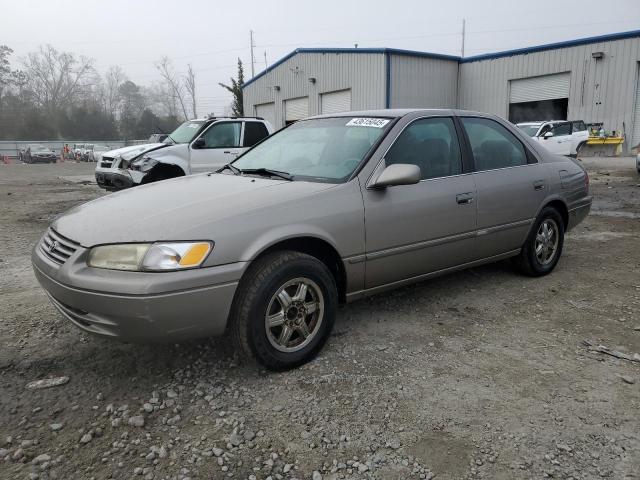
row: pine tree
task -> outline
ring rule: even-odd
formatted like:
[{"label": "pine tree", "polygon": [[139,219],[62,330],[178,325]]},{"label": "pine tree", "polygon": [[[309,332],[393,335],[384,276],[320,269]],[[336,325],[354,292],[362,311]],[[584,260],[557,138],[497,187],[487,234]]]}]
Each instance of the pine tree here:
[{"label": "pine tree", "polygon": [[219,82],[219,85],[229,91],[233,95],[232,110],[234,116],[241,117],[243,116],[243,96],[242,87],[244,83],[243,62],[238,58],[238,62],[237,79],[230,78],[231,84],[230,86]]}]

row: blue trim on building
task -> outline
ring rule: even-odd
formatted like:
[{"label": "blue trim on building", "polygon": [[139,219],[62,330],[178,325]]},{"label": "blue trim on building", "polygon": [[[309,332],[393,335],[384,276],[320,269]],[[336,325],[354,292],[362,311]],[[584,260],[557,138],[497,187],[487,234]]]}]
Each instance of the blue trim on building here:
[{"label": "blue trim on building", "polygon": [[640,30],[634,30],[632,31],[622,32],[597,36],[581,38],[572,40],[517,49],[493,53],[484,54],[462,58],[459,63],[466,63],[484,60],[501,58],[511,56],[570,47],[594,43],[640,37]]},{"label": "blue trim on building", "polygon": [[386,79],[385,90],[385,108],[390,108],[391,97],[391,56],[388,51],[385,55],[385,75]]},{"label": "blue trim on building", "polygon": [[448,60],[459,61],[460,57],[448,55],[391,48],[298,48],[276,62],[243,84],[243,88],[247,86],[274,69],[298,53],[319,53],[324,54],[328,53],[341,54],[345,53],[366,54],[390,54],[415,57],[439,59]]},{"label": "blue trim on building", "polygon": [[390,55],[398,55],[456,61],[460,63],[465,63],[531,53],[594,43],[640,37],[640,30],[629,31],[590,37],[517,49],[462,58],[457,56],[391,48],[298,48],[276,62],[243,84],[243,88],[247,86],[274,69],[298,53],[331,53],[384,54],[388,57],[387,73],[387,103],[389,99],[390,85]]}]

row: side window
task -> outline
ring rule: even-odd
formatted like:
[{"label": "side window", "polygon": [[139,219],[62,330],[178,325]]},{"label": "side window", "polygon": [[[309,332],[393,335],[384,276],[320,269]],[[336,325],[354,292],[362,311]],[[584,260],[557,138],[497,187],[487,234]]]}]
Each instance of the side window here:
[{"label": "side window", "polygon": [[553,128],[553,132],[554,136],[563,136],[570,135],[571,133],[571,124],[567,122],[567,123],[556,124]]},{"label": "side window", "polygon": [[460,118],[467,134],[474,157],[476,171],[479,171],[526,165],[527,159],[525,148],[519,140],[503,126],[491,119],[466,117],[468,118]]},{"label": "side window", "polygon": [[241,122],[224,122],[215,124],[206,131],[202,136],[205,140],[205,148],[230,148],[239,147],[240,143]]},{"label": "side window", "polygon": [[254,145],[269,135],[266,127],[263,123],[257,122],[245,122],[245,129],[243,143],[243,147],[250,147]]},{"label": "side window", "polygon": [[583,121],[574,121],[576,122],[572,122],[572,132],[578,132],[585,131],[588,129],[587,128]]},{"label": "side window", "polygon": [[422,179],[427,179],[460,174],[462,170],[461,154],[458,140],[452,118],[431,118],[418,120],[409,125],[400,135],[385,156],[386,165],[395,164],[413,164],[418,166],[422,173]]},{"label": "side window", "polygon": [[545,124],[540,130],[538,136],[541,137],[546,133],[552,131],[552,125],[550,124]]}]

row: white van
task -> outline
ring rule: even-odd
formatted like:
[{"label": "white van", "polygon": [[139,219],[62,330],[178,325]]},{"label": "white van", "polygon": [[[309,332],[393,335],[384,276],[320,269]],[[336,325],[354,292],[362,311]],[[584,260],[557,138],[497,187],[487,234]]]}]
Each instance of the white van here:
[{"label": "white van", "polygon": [[96,167],[96,178],[98,185],[107,190],[113,191],[175,177],[214,170],[234,160],[238,155],[270,135],[274,131],[272,125],[260,117],[208,117],[186,121],[182,124],[161,143],[155,143],[126,147],[104,153],[102,159]]}]

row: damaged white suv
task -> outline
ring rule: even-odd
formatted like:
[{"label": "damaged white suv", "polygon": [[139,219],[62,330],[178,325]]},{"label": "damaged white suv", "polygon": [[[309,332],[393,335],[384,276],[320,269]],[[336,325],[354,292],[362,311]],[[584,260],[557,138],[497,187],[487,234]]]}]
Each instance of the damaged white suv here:
[{"label": "damaged white suv", "polygon": [[101,161],[97,163],[95,175],[98,185],[107,190],[113,191],[171,178],[214,170],[234,160],[238,155],[273,133],[273,128],[270,123],[259,117],[208,117],[186,121],[182,124],[161,143],[155,143],[126,147],[105,153]]}]

